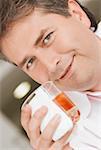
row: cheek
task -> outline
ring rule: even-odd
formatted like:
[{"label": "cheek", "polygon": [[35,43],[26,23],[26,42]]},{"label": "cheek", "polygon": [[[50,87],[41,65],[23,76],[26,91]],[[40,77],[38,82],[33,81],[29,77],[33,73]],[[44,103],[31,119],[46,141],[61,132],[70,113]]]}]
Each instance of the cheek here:
[{"label": "cheek", "polygon": [[[95,50],[97,46],[95,43],[96,42],[95,35],[88,29],[82,28],[80,25],[79,27],[75,29],[74,27],[73,29],[71,28],[70,27],[68,31],[68,27],[67,29],[65,25],[62,29],[61,28],[56,38],[55,46],[55,50],[56,48],[58,52],[64,53],[70,50],[74,50],[72,49],[77,50],[77,49],[81,50],[79,52],[82,54],[86,54],[90,56],[92,54],[93,56],[93,53],[91,52],[95,51]],[[82,31],[83,29],[83,33]]]},{"label": "cheek", "polygon": [[63,90],[87,90],[92,87],[95,83],[97,77],[96,72],[97,72],[96,67],[97,69],[96,65],[98,65],[93,61],[88,58],[78,55],[80,56],[75,57],[75,60],[73,66],[73,73],[70,79],[66,79],[60,83],[60,87],[63,86],[61,87],[65,89]]},{"label": "cheek", "polygon": [[75,60],[73,68],[74,66],[74,75],[72,80],[76,82],[76,83],[80,85],[81,83],[81,86],[86,85],[92,83],[93,83],[94,79],[95,80],[97,69],[97,64],[94,60],[87,58],[89,57],[81,56],[80,55],[76,57]]},{"label": "cheek", "polygon": [[36,69],[33,69],[26,73],[31,77],[31,78],[40,84],[42,84],[49,80],[49,77],[46,69],[42,64],[38,64]]},{"label": "cheek", "polygon": [[[64,39],[61,37],[62,38],[58,38],[54,45],[52,46],[54,46],[54,50],[58,52],[59,53],[65,53],[69,51],[70,50],[74,49],[73,45],[69,43],[72,43],[69,38],[69,42],[68,39]],[[60,44],[59,45],[59,43],[60,43]]]},{"label": "cheek", "polygon": [[54,45],[53,45],[55,50],[61,53],[65,53],[69,51],[70,50],[74,50],[80,47],[81,48],[80,44],[81,45],[83,46],[83,42],[79,40],[81,40],[81,39],[79,36],[78,38],[76,34],[75,36],[75,34],[71,32],[67,32],[63,31],[64,32],[61,31],[57,36],[55,41]]}]

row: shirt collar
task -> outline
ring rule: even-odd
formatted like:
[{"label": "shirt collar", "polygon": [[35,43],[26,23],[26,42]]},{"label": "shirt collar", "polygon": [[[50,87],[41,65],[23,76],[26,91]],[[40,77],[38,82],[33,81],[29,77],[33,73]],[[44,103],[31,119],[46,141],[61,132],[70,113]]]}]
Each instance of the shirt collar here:
[{"label": "shirt collar", "polygon": [[97,91],[93,92],[89,91],[87,91],[83,93],[85,93],[85,94],[93,96],[99,96],[97,97],[101,96],[101,91]]}]

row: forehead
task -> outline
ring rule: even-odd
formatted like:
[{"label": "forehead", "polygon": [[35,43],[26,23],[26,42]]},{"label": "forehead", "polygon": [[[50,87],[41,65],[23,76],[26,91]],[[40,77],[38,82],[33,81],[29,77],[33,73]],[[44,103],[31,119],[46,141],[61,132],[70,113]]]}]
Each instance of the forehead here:
[{"label": "forehead", "polygon": [[17,50],[19,49],[21,52],[22,47],[25,48],[25,47],[27,48],[33,41],[34,43],[34,40],[37,36],[40,29],[44,27],[43,25],[44,21],[40,21],[43,20],[45,15],[42,13],[37,12],[39,11],[34,11],[33,13],[26,17],[20,20],[19,20],[16,22],[10,27],[8,32],[5,37],[2,38],[1,45],[2,50],[5,55],[11,60],[12,60],[11,55],[11,53],[13,53]]},{"label": "forehead", "polygon": [[[5,54],[5,50],[7,54],[8,57],[9,55],[9,51],[11,48],[12,46],[13,50],[16,50],[17,47],[21,48],[21,45],[25,47],[30,45],[37,37],[40,31],[40,30],[45,29],[45,28],[55,26],[53,25],[60,23],[58,22],[62,23],[61,22],[60,20],[59,22],[59,18],[63,18],[64,17],[59,15],[53,14],[44,14],[43,12],[39,11],[34,11],[34,12],[25,18],[22,19],[18,21],[12,26],[7,35],[3,38],[2,42],[1,46],[2,44],[2,49]],[[57,17],[58,19],[56,19]],[[19,42],[19,46],[18,44]],[[8,50],[8,54],[7,52]]]},{"label": "forehead", "polygon": [[68,19],[65,16],[53,13],[45,13],[42,11],[38,9],[39,10],[34,10],[30,15],[23,18],[17,21],[11,26],[9,31],[6,37],[9,38],[14,37],[12,38],[17,37],[19,37],[19,35],[21,36],[20,32],[21,33],[25,32],[23,33],[29,32],[29,34],[31,30],[34,30],[35,33],[38,29],[38,31],[43,28],[45,27],[54,25],[56,22],[56,24],[59,23],[60,25],[64,22],[60,22],[62,21],[60,20],[65,18],[66,21]]},{"label": "forehead", "polygon": [[[31,29],[35,31],[38,29],[39,30],[41,28],[45,27],[45,26],[53,24],[58,22],[59,20],[60,19],[65,18],[64,16],[52,13],[43,13],[45,12],[38,10],[34,10],[36,11],[33,11],[30,15],[19,20],[12,25],[8,33],[8,37],[15,36],[13,35],[17,35],[19,34],[18,30],[19,32],[19,28],[21,32],[25,32],[26,31],[30,32]],[[53,22],[49,20],[54,20],[54,22]],[[61,25],[61,22],[60,23]]]},{"label": "forehead", "polygon": [[[75,18],[73,22],[72,16],[71,19],[67,19],[67,18],[61,15],[50,13],[51,14],[46,14],[40,11],[34,11],[34,12],[25,18],[24,18],[20,20],[16,23],[12,27],[8,34],[7,35],[2,41],[2,46],[3,52],[8,58],[10,60],[14,62],[19,58],[19,60],[22,60],[24,55],[26,55],[27,51],[30,54],[33,44],[38,37],[41,31],[42,30],[53,27],[58,28],[63,28],[63,25],[65,25],[67,29],[67,25],[68,27],[68,31],[70,32],[73,24],[74,28],[75,26],[79,26],[75,24]],[[19,54],[20,52],[20,56]]]}]

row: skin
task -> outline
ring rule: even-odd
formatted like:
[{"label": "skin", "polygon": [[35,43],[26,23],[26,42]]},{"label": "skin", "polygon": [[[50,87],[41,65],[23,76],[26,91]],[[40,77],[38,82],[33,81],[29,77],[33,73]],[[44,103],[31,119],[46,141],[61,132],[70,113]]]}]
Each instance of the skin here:
[{"label": "skin", "polygon": [[[68,5],[69,3],[69,11],[71,16],[67,18],[63,16],[55,14],[45,14],[40,10],[36,9],[32,14],[27,17],[20,20],[12,26],[12,28],[6,36],[2,39],[1,44],[2,50],[4,54],[10,61],[14,63],[36,81],[42,84],[51,79],[60,89],[65,90],[88,91],[86,90],[95,91],[101,91],[101,41],[90,29],[90,22],[86,15],[79,6],[74,0],[69,0]],[[55,130],[59,120],[58,120],[52,124],[53,128],[51,127],[50,123],[44,133],[40,135],[39,131],[39,127],[43,118],[47,112],[45,107],[39,111],[35,113],[35,114],[31,119],[31,109],[28,107],[22,109],[22,113],[21,122],[29,137],[32,145],[35,145],[32,147],[37,147],[36,149],[40,150],[42,146],[47,145],[47,149],[54,149],[58,148],[61,144],[60,149],[65,149],[63,146],[64,144],[60,142],[62,139],[59,141],[52,143],[52,134]],[[72,61],[72,66],[68,76],[67,74],[63,79],[59,79],[66,69],[71,63]],[[41,41],[37,44],[34,43],[39,36],[41,31],[45,33]],[[25,63],[22,67],[21,62],[26,56],[27,58]],[[46,140],[50,132],[52,132],[48,140]],[[70,135],[67,133],[66,138]],[[34,127],[32,126],[34,121]],[[69,149],[68,145],[66,145],[68,148]]]}]

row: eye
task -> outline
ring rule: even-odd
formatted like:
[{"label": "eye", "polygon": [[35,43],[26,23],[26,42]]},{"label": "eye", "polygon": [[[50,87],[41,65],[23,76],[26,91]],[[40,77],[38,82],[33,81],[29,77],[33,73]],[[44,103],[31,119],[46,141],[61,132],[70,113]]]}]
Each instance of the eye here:
[{"label": "eye", "polygon": [[31,57],[33,58],[30,58],[27,62],[26,68],[29,69],[34,63],[36,59],[36,57]]},{"label": "eye", "polygon": [[50,42],[53,32],[51,32],[44,38],[43,43],[44,45],[48,45]]}]

